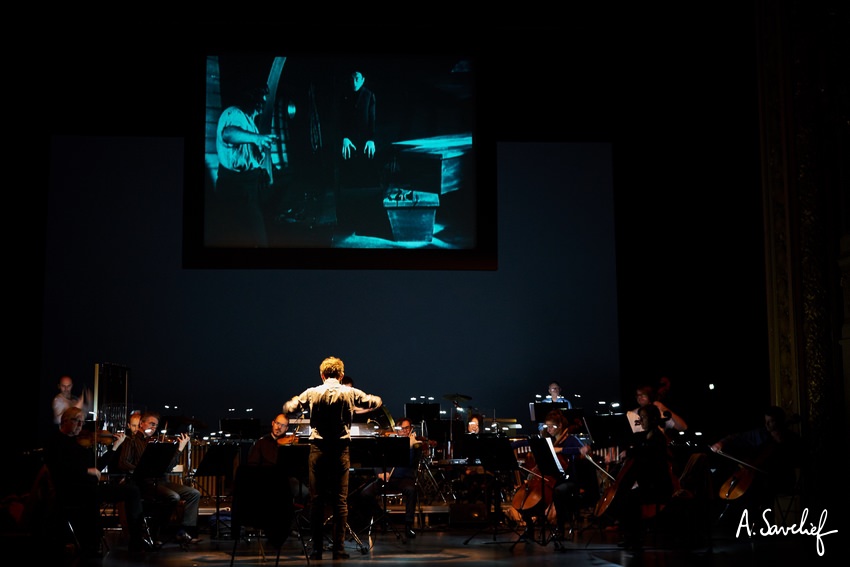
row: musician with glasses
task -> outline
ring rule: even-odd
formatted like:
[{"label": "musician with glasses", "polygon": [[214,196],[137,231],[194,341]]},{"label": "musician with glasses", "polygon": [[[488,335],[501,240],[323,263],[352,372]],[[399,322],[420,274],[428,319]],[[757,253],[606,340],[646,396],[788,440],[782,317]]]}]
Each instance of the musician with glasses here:
[{"label": "musician with glasses", "polygon": [[[526,537],[534,540],[534,523],[533,518],[537,517],[537,523],[542,524],[546,521],[543,517],[545,511],[551,514],[552,510],[541,510],[542,505],[551,500],[556,518],[557,537],[563,538],[566,523],[571,523],[579,511],[582,503],[582,490],[587,491],[591,498],[594,492],[598,492],[593,481],[594,475],[589,483],[582,461],[590,452],[590,446],[584,443],[571,432],[568,421],[560,410],[554,409],[546,415],[541,437],[551,439],[554,453],[565,473],[564,477],[552,478],[541,477],[532,453],[526,460],[526,464],[535,474],[531,475],[525,487],[525,493],[520,489],[515,497],[514,506],[519,512],[526,524]],[[528,502],[535,502],[539,496],[545,496],[538,505],[528,506]],[[543,491],[549,491],[548,495]]]},{"label": "musician with glasses", "polygon": [[[145,500],[161,505],[157,527],[166,526],[181,500],[184,504],[181,524],[175,536],[177,542],[183,545],[202,541],[198,536],[198,528],[197,524],[200,501],[200,492],[193,487],[180,483],[169,481],[167,474],[159,478],[131,479],[130,481],[137,484]],[[130,475],[135,469],[149,443],[159,442],[157,431],[160,419],[159,413],[145,412],[140,417],[138,431],[123,444],[117,468]],[[184,433],[177,436],[177,450],[168,471],[178,464],[181,452],[188,446],[191,439],[189,434]]]},{"label": "musician with glasses", "polygon": [[82,442],[81,434],[85,418],[81,408],[73,406],[63,412],[59,425],[45,444],[44,453],[44,462],[54,486],[58,504],[67,511],[78,537],[83,555],[89,557],[100,557],[103,552],[99,549],[103,534],[100,504],[107,502],[124,502],[130,536],[128,550],[133,553],[143,551],[142,528],[142,509],[141,496],[137,487],[131,484],[101,482],[103,470],[114,463],[125,437],[121,432],[114,434],[112,443],[99,457],[95,451],[96,445],[92,442]]},{"label": "musician with glasses", "polygon": [[[561,394],[562,390],[559,382],[553,380],[549,383],[547,393],[540,401],[543,403],[555,403],[559,404],[561,408],[570,409],[573,407],[570,401]],[[538,425],[538,430],[542,435],[545,431],[547,425],[541,421]]]},{"label": "musician with glasses", "polygon": [[[295,434],[288,434],[289,418],[284,414],[278,414],[271,422],[271,431],[255,441],[249,450],[247,458],[247,464],[253,466],[273,466],[277,464],[281,446],[297,444],[299,439]],[[296,502],[304,504],[308,501],[309,490],[300,479],[292,475],[288,480],[291,489],[292,495]]]}]

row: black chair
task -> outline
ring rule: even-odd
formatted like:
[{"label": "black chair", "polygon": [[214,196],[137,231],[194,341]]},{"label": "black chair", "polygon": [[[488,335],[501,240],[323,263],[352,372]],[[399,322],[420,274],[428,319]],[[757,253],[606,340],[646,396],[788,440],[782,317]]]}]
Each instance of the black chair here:
[{"label": "black chair", "polygon": [[[234,542],[231,558],[231,567],[234,562],[239,541],[255,536],[260,544],[260,554],[265,557],[262,539],[266,538],[270,546],[276,549],[277,553],[275,566],[279,564],[281,549],[286,539],[292,532],[295,515],[295,502],[288,482],[281,482],[277,466],[263,466],[240,465],[236,471],[232,493],[231,510],[231,526]],[[309,552],[299,529],[298,534],[302,549],[309,564]]]},{"label": "black chair", "polygon": [[44,464],[38,472],[31,491],[29,506],[31,507],[29,520],[37,539],[46,543],[50,557],[63,561],[78,561],[85,547],[80,537],[88,539],[99,536],[100,545],[107,551],[108,547],[98,525],[99,507],[93,502],[91,507],[85,506],[83,502],[78,502],[73,499],[65,498],[58,492],[49,468]]}]

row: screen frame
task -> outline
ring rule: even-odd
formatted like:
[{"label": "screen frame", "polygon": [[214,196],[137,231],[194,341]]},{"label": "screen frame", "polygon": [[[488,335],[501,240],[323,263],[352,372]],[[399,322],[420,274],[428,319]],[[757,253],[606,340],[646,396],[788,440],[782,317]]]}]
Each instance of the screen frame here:
[{"label": "screen frame", "polygon": [[[207,164],[203,158],[206,147],[206,59],[219,52],[269,55],[291,53],[291,57],[334,56],[326,51],[306,52],[282,45],[272,51],[267,45],[264,51],[241,51],[211,46],[199,47],[191,58],[193,69],[191,122],[185,145],[182,266],[188,269],[309,269],[430,270],[496,270],[498,266],[497,233],[496,142],[483,125],[489,122],[484,113],[486,102],[481,96],[486,67],[478,55],[466,46],[441,50],[435,57],[457,56],[466,58],[471,62],[474,103],[472,137],[473,143],[472,162],[475,197],[474,242],[470,248],[445,248],[424,246],[380,248],[289,247],[241,248],[210,246],[205,243],[205,209],[208,205],[206,193],[211,182]],[[403,57],[420,58],[430,56],[424,51],[410,50],[401,54],[385,49],[364,52],[364,57]],[[344,54],[346,60],[352,59],[352,54]]]}]

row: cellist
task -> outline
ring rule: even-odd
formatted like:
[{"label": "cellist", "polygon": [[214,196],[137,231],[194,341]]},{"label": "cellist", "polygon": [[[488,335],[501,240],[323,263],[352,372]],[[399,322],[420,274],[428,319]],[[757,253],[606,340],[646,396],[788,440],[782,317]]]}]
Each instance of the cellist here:
[{"label": "cellist", "polygon": [[[538,500],[543,496],[541,505],[518,510],[527,527],[523,536],[533,540],[533,518],[536,516],[544,521],[549,514],[548,506],[550,502],[554,507],[557,528],[556,536],[563,537],[566,522],[570,521],[579,510],[581,493],[580,476],[578,472],[578,461],[590,451],[590,446],[582,443],[579,438],[571,434],[568,421],[562,412],[556,409],[551,411],[546,415],[541,437],[551,439],[555,453],[567,475],[562,478],[538,478],[533,475],[528,484],[530,491],[538,491],[543,494],[532,494],[531,501]],[[531,470],[536,474],[540,473],[535,466]],[[530,458],[533,462],[533,455],[527,458],[527,465]]]},{"label": "cellist", "polygon": [[648,404],[637,409],[641,431],[635,432],[625,455],[625,460],[613,486],[608,490],[612,490],[617,494],[611,495],[607,494],[603,500],[608,500],[611,506],[607,508],[620,522],[623,538],[619,545],[628,549],[640,549],[643,544],[643,519],[653,515],[671,500],[674,491],[675,479],[672,473],[672,460],[669,448],[669,439],[663,429],[663,420],[659,408],[653,404]]},{"label": "cellist", "polygon": [[721,487],[719,497],[725,500],[739,500],[743,506],[751,506],[750,515],[761,517],[762,511],[767,508],[772,508],[775,495],[792,490],[796,480],[795,469],[801,465],[804,455],[804,447],[799,434],[790,429],[785,411],[779,406],[767,406],[763,413],[763,425],[757,428],[728,435],[710,446],[712,451],[744,465],[734,465],[738,468]]}]

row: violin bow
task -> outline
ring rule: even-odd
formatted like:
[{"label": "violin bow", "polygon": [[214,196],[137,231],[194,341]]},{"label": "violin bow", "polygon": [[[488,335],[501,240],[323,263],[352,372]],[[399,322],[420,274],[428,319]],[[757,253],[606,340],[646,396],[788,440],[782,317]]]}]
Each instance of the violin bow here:
[{"label": "violin bow", "polygon": [[[595,462],[590,453],[590,451],[584,456],[589,462],[599,470],[605,474],[611,481],[615,481],[615,477],[610,474],[607,470],[599,464]],[[576,436],[576,438],[583,447],[587,446],[581,440],[580,436]],[[585,429],[588,430],[586,420],[583,416],[582,420],[584,421]]]}]

